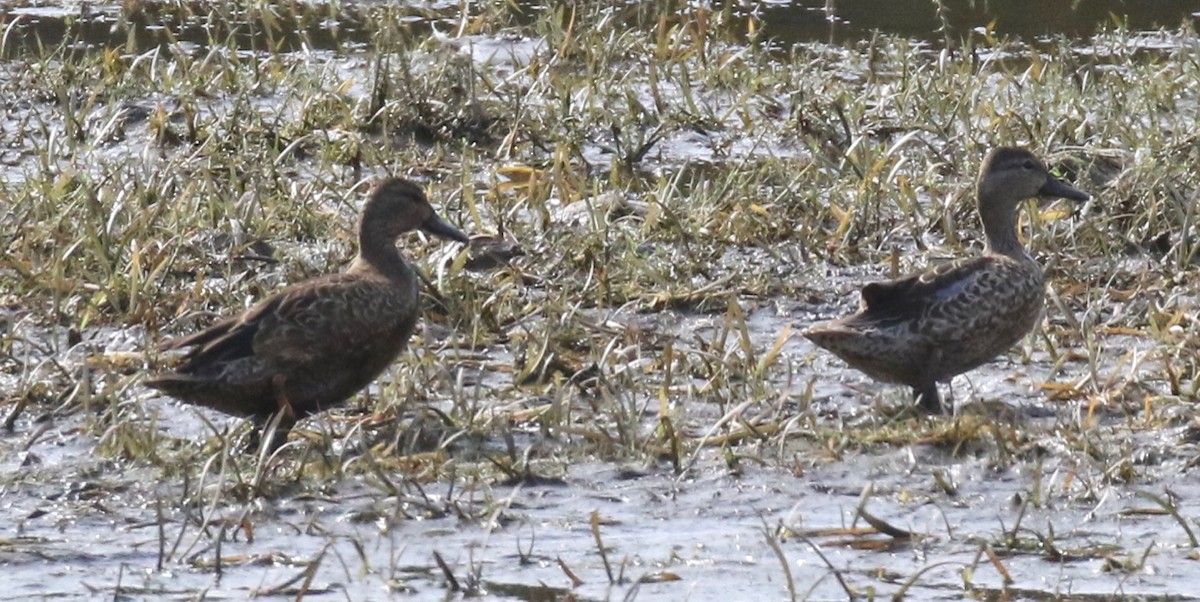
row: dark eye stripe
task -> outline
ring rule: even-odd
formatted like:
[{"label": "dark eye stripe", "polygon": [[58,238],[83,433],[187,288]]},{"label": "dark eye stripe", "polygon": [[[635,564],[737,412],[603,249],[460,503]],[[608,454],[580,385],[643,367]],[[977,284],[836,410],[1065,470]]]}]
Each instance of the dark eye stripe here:
[{"label": "dark eye stripe", "polygon": [[1022,159],[1014,159],[1004,164],[1003,169],[1006,170],[1030,170],[1037,171],[1041,169],[1039,163],[1033,160],[1026,158]]}]

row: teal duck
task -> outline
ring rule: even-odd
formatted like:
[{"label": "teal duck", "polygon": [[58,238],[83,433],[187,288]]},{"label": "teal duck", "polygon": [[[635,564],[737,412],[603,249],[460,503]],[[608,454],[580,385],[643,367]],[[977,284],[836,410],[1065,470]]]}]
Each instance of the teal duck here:
[{"label": "teal duck", "polygon": [[405,347],[419,316],[419,279],[394,245],[401,234],[417,229],[455,241],[467,242],[469,237],[436,214],[418,185],[393,177],[376,186],[363,206],[357,228],[359,252],[345,273],[323,276],[294,284],[236,316],[226,318],[195,334],[166,343],[164,349],[189,349],[176,371],[157,375],[144,384],[181,400],[254,421],[257,433],[275,413],[282,413],[274,448],[296,421],[340,403],[366,386],[391,363]]},{"label": "teal duck", "polygon": [[876,380],[912,386],[915,399],[924,410],[934,413],[946,412],[936,385],[981,365],[1009,349],[1033,328],[1043,308],[1044,284],[1042,270],[1018,240],[1016,228],[1019,204],[1027,198],[1087,200],[1089,195],[1053,177],[1043,162],[1025,148],[1003,147],[993,149],[984,160],[976,184],[977,205],[986,239],[985,252],[980,256],[961,259],[897,280],[867,284],[862,290],[859,312],[836,321],[805,330],[805,337]]}]

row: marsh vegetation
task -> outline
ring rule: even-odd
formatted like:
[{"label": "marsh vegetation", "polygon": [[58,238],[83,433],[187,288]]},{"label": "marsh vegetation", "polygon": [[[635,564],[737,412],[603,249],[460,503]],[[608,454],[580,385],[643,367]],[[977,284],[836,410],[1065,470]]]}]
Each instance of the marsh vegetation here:
[{"label": "marsh vegetation", "polygon": [[[10,597],[206,598],[258,595],[361,600],[403,591],[429,600],[485,593],[516,599],[832,599],[850,597],[1025,599],[1195,598],[1197,487],[1198,292],[1196,205],[1200,178],[1200,37],[1190,28],[1143,33],[1115,27],[1078,40],[1009,38],[986,27],[934,43],[881,34],[842,44],[775,44],[754,11],[687,4],[559,5],[535,10],[504,1],[457,5],[144,3],[64,13],[60,40],[29,34],[32,17],[9,14],[0,69],[0,229],[5,247],[0,263],[0,407],[5,418],[0,547]],[[161,362],[155,341],[195,330],[291,282],[340,269],[352,255],[354,217],[370,182],[390,174],[416,179],[448,219],[478,236],[469,248],[415,238],[400,243],[427,277],[424,317],[409,350],[364,396],[301,424],[277,454],[241,454],[246,424],[155,395],[139,383]],[[868,380],[802,339],[800,329],[854,308],[859,285],[981,250],[970,181],[989,147],[1026,144],[1094,198],[1085,205],[1026,206],[1020,234],[1048,275],[1046,317],[1013,352],[953,382],[956,416],[929,418],[911,410],[907,392]]]}]

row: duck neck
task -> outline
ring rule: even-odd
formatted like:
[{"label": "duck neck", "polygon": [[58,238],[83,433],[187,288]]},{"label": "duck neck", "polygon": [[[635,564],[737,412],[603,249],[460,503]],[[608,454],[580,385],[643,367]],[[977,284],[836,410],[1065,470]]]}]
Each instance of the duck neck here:
[{"label": "duck neck", "polygon": [[[1004,207],[997,210],[994,204],[989,206],[994,209],[986,214],[981,211],[981,219],[986,239],[986,251],[990,253],[999,254],[1018,259],[1029,259],[1028,254],[1018,238],[1016,226],[1017,218],[1017,207]],[[980,203],[984,206],[990,205]]]},{"label": "duck neck", "polygon": [[412,277],[411,269],[404,260],[395,246],[395,238],[376,229],[359,227],[359,249],[358,254],[351,267],[351,271],[374,271],[393,280],[406,280]]}]

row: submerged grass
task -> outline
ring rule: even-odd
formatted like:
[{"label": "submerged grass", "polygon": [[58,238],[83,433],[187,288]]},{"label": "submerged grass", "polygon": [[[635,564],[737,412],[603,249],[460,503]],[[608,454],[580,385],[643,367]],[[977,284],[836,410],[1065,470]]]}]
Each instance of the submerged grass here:
[{"label": "submerged grass", "polygon": [[[173,482],[179,532],[168,557],[220,572],[220,544],[240,528],[225,508],[251,513],[256,500],[324,495],[348,482],[362,483],[392,505],[363,512],[387,526],[409,518],[452,515],[489,524],[511,515],[491,485],[560,484],[574,462],[633,463],[672,471],[682,479],[715,469],[743,475],[749,465],[798,473],[903,446],[920,446],[948,462],[981,457],[994,472],[1056,458],[1055,495],[1094,500],[1101,483],[1148,484],[1180,454],[1167,439],[1189,422],[1197,390],[1195,206],[1200,183],[1197,34],[1108,32],[1087,41],[1021,42],[981,32],[947,49],[881,35],[855,44],[778,47],[758,36],[761,24],[728,8],[568,5],[528,12],[510,3],[483,1],[462,12],[430,13],[394,7],[289,7],[137,3],[123,8],[114,31],[134,32],[148,13],[207,19],[207,38],[184,41],[172,26],[152,40],[130,34],[90,48],[69,33],[57,46],[5,47],[0,200],[3,377],[9,430],[28,434],[17,449],[36,450],[46,418],[74,427],[100,455],[96,469],[128,463]],[[423,332],[370,397],[314,422],[277,455],[239,455],[241,433],[196,413],[192,437],[169,434],[177,406],[151,401],[136,383],[156,359],[152,341],[192,330],[289,282],[339,269],[352,254],[351,227],[369,180],[387,174],[414,176],[463,228],[492,238],[463,251],[410,242],[404,248],[430,281]],[[1048,420],[989,407],[946,421],[841,408],[831,389],[838,364],[790,335],[815,315],[832,316],[856,301],[856,285],[981,248],[969,184],[985,151],[996,144],[1029,144],[1096,199],[1081,209],[1028,207],[1020,229],[1051,281],[1046,323],[1015,352],[1017,382],[1049,400]],[[998,568],[1000,554],[1051,553],[1054,536],[1014,530],[1009,540],[982,544]],[[320,45],[302,25],[322,14],[354,26],[343,38]],[[930,500],[953,495],[952,482],[937,474]],[[39,468],[21,468],[5,487],[36,481]],[[310,582],[325,551],[303,564]],[[878,405],[877,397],[857,395],[854,406]],[[1106,555],[1145,559],[1140,549]],[[1171,502],[1152,497],[1185,525]],[[591,528],[603,556],[598,514]]]}]

